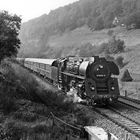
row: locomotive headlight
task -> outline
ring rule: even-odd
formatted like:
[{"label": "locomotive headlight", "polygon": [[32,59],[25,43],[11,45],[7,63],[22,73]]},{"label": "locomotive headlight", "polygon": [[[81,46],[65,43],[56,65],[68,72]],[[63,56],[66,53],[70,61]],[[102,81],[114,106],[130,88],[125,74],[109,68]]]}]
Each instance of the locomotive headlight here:
[{"label": "locomotive headlight", "polygon": [[115,87],[111,87],[111,90],[115,90]]},{"label": "locomotive headlight", "polygon": [[91,90],[94,91],[95,89],[95,87],[93,86],[91,86]]},{"label": "locomotive headlight", "polygon": [[82,86],[82,84],[78,84],[78,87],[81,88]]}]

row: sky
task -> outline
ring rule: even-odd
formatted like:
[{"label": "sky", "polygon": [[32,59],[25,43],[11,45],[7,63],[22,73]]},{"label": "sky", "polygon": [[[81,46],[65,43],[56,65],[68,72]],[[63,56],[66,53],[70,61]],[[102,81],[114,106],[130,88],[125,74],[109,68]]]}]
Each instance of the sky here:
[{"label": "sky", "polygon": [[79,0],[0,0],[0,10],[5,10],[7,11],[11,14],[16,14],[22,18],[22,22],[25,22],[29,20],[40,16],[44,14],[47,14],[51,11],[49,10],[53,10],[59,7],[64,6],[68,4],[72,3]]}]

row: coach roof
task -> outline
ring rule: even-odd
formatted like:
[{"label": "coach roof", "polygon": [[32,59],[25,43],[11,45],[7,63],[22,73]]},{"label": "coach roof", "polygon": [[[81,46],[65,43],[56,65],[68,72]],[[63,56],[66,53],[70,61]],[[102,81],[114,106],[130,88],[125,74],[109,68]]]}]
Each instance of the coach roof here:
[{"label": "coach roof", "polygon": [[25,61],[27,61],[39,63],[45,64],[52,65],[53,63],[56,59],[47,59],[33,58],[26,58]]}]

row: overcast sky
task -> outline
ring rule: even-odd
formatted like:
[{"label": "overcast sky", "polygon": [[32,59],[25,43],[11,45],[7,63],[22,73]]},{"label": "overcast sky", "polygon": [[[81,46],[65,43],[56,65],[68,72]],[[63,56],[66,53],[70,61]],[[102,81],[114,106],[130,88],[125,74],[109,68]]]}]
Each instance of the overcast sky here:
[{"label": "overcast sky", "polygon": [[23,22],[28,21],[28,20],[42,15],[46,13],[47,15],[49,12],[49,11],[65,5],[72,3],[76,1],[79,1],[77,0],[0,0],[0,10],[5,10],[9,12],[11,14],[17,14],[18,16],[21,15],[22,21]]}]

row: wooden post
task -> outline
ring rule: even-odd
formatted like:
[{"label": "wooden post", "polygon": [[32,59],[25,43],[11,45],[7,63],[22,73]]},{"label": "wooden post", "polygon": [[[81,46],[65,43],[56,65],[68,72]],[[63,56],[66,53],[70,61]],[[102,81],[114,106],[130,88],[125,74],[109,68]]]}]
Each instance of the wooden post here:
[{"label": "wooden post", "polygon": [[127,97],[127,90],[125,90],[125,97]]}]

